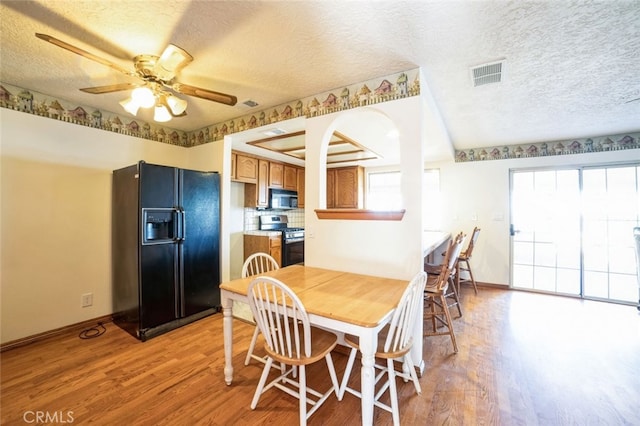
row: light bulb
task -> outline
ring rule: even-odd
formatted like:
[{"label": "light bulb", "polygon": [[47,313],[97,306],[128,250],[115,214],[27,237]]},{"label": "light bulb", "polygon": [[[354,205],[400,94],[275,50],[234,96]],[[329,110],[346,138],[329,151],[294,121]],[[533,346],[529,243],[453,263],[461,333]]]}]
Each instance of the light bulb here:
[{"label": "light bulb", "polygon": [[139,107],[148,108],[153,107],[155,103],[155,97],[153,92],[149,87],[143,86],[145,87],[139,87],[133,90],[131,95],[132,99],[136,101]]},{"label": "light bulb", "polygon": [[156,105],[154,113],[154,121],[159,122],[165,122],[171,120],[171,115],[164,105]]},{"label": "light bulb", "polygon": [[120,102],[120,104],[126,111],[135,116],[136,116],[138,110],[140,106],[134,99],[130,97]]},{"label": "light bulb", "polygon": [[185,110],[187,106],[187,102],[184,100],[180,98],[170,95],[166,99],[169,106],[174,115],[178,115],[182,114]]}]

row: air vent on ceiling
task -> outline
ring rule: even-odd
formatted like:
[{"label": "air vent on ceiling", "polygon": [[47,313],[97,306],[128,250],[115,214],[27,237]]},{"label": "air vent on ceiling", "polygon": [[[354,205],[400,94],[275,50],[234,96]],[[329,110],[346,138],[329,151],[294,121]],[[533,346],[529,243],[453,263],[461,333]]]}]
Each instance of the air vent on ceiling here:
[{"label": "air vent on ceiling", "polygon": [[499,61],[476,66],[471,68],[472,79],[474,87],[492,83],[498,83],[502,81],[502,76],[504,69],[504,61]]},{"label": "air vent on ceiling", "polygon": [[258,103],[254,101],[249,99],[249,100],[244,101],[242,104],[250,108],[256,107],[258,104]]}]

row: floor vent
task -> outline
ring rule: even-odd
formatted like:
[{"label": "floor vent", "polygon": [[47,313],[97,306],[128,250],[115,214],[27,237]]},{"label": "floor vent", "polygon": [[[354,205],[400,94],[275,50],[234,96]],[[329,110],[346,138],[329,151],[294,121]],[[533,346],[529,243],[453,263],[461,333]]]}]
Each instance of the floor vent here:
[{"label": "floor vent", "polygon": [[474,87],[492,83],[498,83],[502,81],[502,76],[504,68],[504,61],[499,61],[476,66],[471,68],[471,74],[473,82]]}]

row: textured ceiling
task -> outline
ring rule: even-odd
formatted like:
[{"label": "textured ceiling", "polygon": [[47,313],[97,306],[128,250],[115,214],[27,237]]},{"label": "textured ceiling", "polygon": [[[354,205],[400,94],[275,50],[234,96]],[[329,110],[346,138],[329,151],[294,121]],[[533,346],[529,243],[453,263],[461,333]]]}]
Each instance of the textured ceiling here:
[{"label": "textured ceiling", "polygon": [[[421,67],[455,148],[459,149],[625,133],[640,130],[640,99],[640,71],[640,5],[637,0],[596,2],[543,1],[527,2],[480,1],[278,2],[154,1],[1,1],[0,6],[1,44],[0,81],[103,110],[124,113],[118,104],[127,93],[93,95],[80,92],[78,88],[137,81],[131,78],[36,38],[33,33],[45,33],[103,57],[123,67],[132,69],[131,57],[143,53],[160,54],[168,43],[177,44],[196,58],[178,75],[178,81],[237,96],[239,103],[233,107],[189,97],[188,116],[172,120],[168,126],[189,132],[251,112],[241,103],[249,98],[259,103],[258,110],[385,75]],[[469,67],[505,58],[504,82],[473,88]],[[139,118],[151,122],[150,115]]]}]

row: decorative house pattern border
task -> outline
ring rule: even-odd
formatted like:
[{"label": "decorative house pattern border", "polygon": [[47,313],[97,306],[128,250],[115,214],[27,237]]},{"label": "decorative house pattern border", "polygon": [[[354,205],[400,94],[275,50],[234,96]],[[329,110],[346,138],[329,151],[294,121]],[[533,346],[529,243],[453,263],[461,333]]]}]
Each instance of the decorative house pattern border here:
[{"label": "decorative house pattern border", "polygon": [[[214,124],[195,131],[187,132],[133,119],[127,116],[84,106],[74,105],[67,101],[0,82],[0,107],[81,125],[183,147],[191,147],[221,140],[227,135],[299,117],[315,117],[353,108],[420,95],[420,68],[415,69],[370,80],[251,113],[220,123]],[[465,162],[564,155],[640,148],[640,132],[579,139],[506,146],[499,146],[455,151],[455,162]]]},{"label": "decorative house pattern border", "polygon": [[250,113],[245,115],[225,122],[210,126],[190,134],[190,146],[198,145],[209,142],[223,139],[226,135],[299,117],[311,118],[353,108],[420,95],[419,68],[412,70],[370,80],[287,103],[254,113]]},{"label": "decorative house pattern border", "polygon": [[76,124],[184,147],[191,147],[223,139],[226,135],[298,117],[315,117],[357,107],[390,101],[420,94],[419,68],[412,70],[370,80],[305,98],[242,116],[198,130],[190,132],[181,131],[134,119],[129,116],[99,110],[91,107],[74,105],[67,101],[0,82],[0,107],[10,109]]},{"label": "decorative house pattern border", "polygon": [[142,138],[173,145],[186,146],[188,139],[188,133],[141,121],[137,121],[125,116],[84,106],[76,106],[67,101],[36,92],[2,83],[0,87],[0,107],[19,111],[75,124]]},{"label": "decorative house pattern border", "polygon": [[640,132],[633,133],[568,140],[508,146],[500,146],[485,148],[462,150],[455,150],[455,162],[466,162],[492,160],[522,158],[541,157],[559,155],[564,155],[634,149],[640,148]]}]

